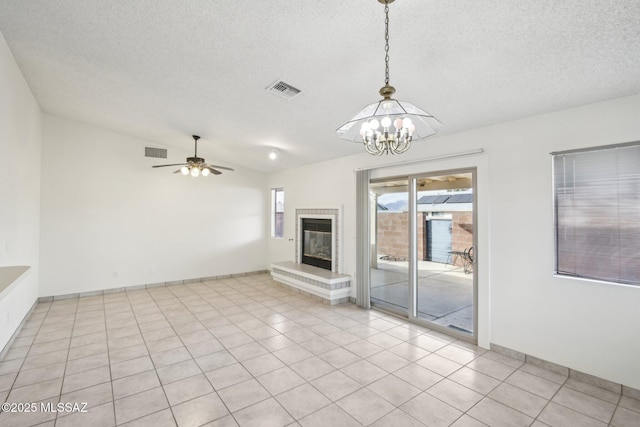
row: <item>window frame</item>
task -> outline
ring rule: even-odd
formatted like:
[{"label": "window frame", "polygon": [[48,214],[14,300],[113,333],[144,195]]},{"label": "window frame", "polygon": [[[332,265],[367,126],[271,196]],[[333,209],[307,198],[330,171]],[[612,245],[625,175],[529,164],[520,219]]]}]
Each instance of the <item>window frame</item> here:
[{"label": "window frame", "polygon": [[[573,273],[566,271],[561,271],[561,249],[559,244],[560,236],[560,223],[562,218],[558,212],[559,202],[558,198],[560,193],[557,181],[558,167],[556,162],[565,156],[628,148],[635,147],[640,151],[640,141],[591,147],[555,152],[550,153],[552,157],[552,187],[553,203],[554,261],[554,276],[564,278],[618,285],[640,287],[640,279],[636,280],[632,273],[627,280],[620,271],[621,264],[615,264],[618,269],[618,273],[615,279],[611,273],[608,277],[593,275],[581,274],[576,264]],[[619,189],[620,184],[625,178],[624,174],[619,171],[620,161],[618,157],[615,164],[616,168],[615,177],[610,179],[615,179],[616,185]],[[615,206],[618,210],[621,208],[620,193],[616,192],[618,198]],[[616,226],[617,233],[620,237],[621,231],[620,218],[619,217]],[[606,222],[601,222],[596,225],[600,226],[600,230],[606,227]],[[595,227],[593,233],[587,236],[593,238],[597,231]],[[583,251],[575,250],[573,255],[580,255]],[[589,204],[586,208],[592,208],[598,206]],[[619,250],[621,245],[618,240],[617,246]],[[561,170],[566,171],[564,163]],[[575,228],[570,231],[576,232]],[[614,268],[608,271],[615,271]],[[573,241],[578,240],[574,237]],[[602,166],[605,166],[604,161]]]},{"label": "window frame", "polygon": [[[270,192],[271,193],[270,208],[270,237],[277,239],[284,239],[284,216],[285,210],[284,205],[285,195],[284,188],[280,187],[278,188],[272,188]],[[278,205],[278,194],[282,194],[282,202],[280,211]]]}]

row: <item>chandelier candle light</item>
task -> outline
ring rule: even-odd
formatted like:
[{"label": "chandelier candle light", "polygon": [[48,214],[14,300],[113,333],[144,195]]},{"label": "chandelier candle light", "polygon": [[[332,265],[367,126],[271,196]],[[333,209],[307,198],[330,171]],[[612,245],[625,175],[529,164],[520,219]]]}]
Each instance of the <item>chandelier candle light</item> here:
[{"label": "chandelier candle light", "polygon": [[428,137],[436,133],[443,126],[436,118],[410,103],[392,98],[395,92],[395,88],[389,85],[389,4],[395,0],[377,0],[385,6],[385,84],[379,92],[383,99],[367,106],[352,119],[336,130],[340,138],[356,142],[363,142],[367,152],[373,155],[392,154],[400,154],[406,152],[410,147],[412,141]]}]

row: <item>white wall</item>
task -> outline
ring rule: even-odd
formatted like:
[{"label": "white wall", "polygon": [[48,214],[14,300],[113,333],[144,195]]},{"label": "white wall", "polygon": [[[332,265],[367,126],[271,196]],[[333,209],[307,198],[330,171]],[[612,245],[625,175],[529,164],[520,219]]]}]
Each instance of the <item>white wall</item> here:
[{"label": "white wall", "polygon": [[491,341],[566,366],[636,388],[640,390],[640,342],[637,338],[640,327],[640,287],[621,286],[553,277],[554,261],[551,161],[548,153],[552,151],[640,140],[640,96],[634,96],[533,118],[496,127],[490,136],[496,142],[491,154],[492,171],[491,175],[492,317]]},{"label": "white wall", "polygon": [[41,126],[41,114],[40,109],[22,75],[4,39],[0,33],[0,243],[0,267],[20,265],[27,265],[32,267],[21,279],[19,283],[0,300],[0,349],[1,351],[38,297],[40,176]]},{"label": "white wall", "polygon": [[44,114],[43,129],[41,268],[41,296],[59,295],[120,287],[255,271],[267,268],[267,202],[268,192],[265,174],[241,168],[215,176],[193,178],[172,173],[177,167],[151,169],[152,165],[182,162],[194,152],[169,148],[169,159],[144,158],[144,146],[163,148],[161,145],[116,133],[92,126]]},{"label": "white wall", "polygon": [[[485,153],[481,155],[381,169],[374,172],[377,177],[445,170],[451,168],[476,167],[478,174],[478,204],[479,344],[486,347],[493,343],[635,388],[640,390],[640,342],[637,338],[640,327],[640,288],[553,277],[553,220],[550,152],[560,150],[640,140],[640,94],[573,109],[418,142],[404,156],[379,158],[364,154],[281,172],[270,176],[270,187],[284,187],[286,196],[285,239],[278,241],[270,238],[270,262],[294,259],[293,246],[287,239],[293,236],[293,211],[296,206],[343,205],[345,224],[345,273],[352,274],[355,270],[355,168],[419,159],[483,147]],[[345,143],[336,139],[327,145]]]}]

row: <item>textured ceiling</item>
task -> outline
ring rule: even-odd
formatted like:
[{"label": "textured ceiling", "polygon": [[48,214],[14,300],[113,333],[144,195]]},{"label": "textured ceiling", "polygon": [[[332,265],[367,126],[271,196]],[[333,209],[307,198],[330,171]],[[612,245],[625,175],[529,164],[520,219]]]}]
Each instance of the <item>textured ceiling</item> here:
[{"label": "textured ceiling", "polygon": [[[191,133],[202,135],[201,153],[214,163],[240,165],[268,172],[362,152],[361,145],[339,140],[334,131],[367,104],[379,99],[377,92],[384,82],[384,7],[375,0],[271,1],[163,0],[134,0],[123,2],[99,0],[0,0],[0,29],[44,112],[70,118],[188,151],[192,149]],[[441,135],[640,92],[640,5],[637,0],[502,0],[474,1],[397,0],[390,6],[391,84],[397,88],[396,97],[413,103],[437,117],[444,125]],[[264,90],[280,78],[304,92],[293,100],[284,100]],[[272,147],[280,149],[280,159],[271,162],[266,156]]]}]

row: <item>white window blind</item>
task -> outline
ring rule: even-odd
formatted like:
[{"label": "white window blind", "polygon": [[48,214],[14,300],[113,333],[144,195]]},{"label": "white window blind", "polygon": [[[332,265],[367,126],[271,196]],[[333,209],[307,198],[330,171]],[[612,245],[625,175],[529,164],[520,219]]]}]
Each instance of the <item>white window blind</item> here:
[{"label": "white window blind", "polygon": [[640,142],[613,147],[605,147],[557,153],[553,153],[556,247],[556,270],[557,274],[635,285],[640,285]]}]

